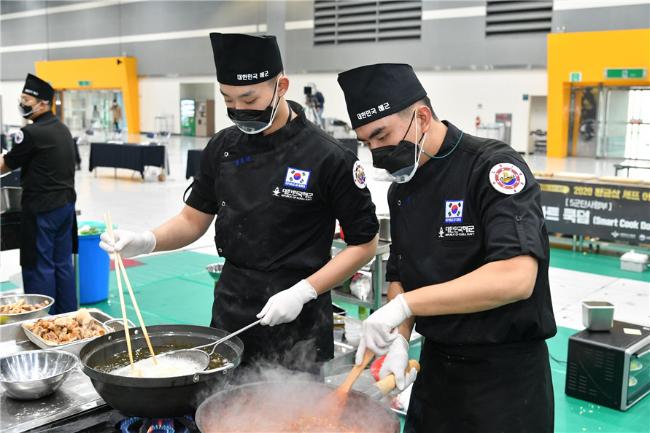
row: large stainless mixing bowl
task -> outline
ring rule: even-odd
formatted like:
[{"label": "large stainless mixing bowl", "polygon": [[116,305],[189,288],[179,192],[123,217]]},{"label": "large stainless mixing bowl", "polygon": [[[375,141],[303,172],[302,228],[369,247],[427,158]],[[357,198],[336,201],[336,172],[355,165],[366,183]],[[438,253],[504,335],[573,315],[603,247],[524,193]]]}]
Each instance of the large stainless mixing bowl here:
[{"label": "large stainless mixing bowl", "polygon": [[78,366],[78,359],[75,355],[65,352],[53,350],[36,350],[18,353],[0,358],[0,383],[5,389],[8,396],[17,399],[28,400],[41,398],[55,392],[61,385],[72,370]]},{"label": "large stainless mixing bowl", "polygon": [[47,300],[49,304],[36,310],[23,313],[13,314],[6,314],[0,313],[0,325],[18,322],[31,319],[39,318],[47,315],[51,307],[55,302],[53,298],[45,295],[31,294],[25,294],[21,295],[10,295],[0,296],[0,305],[5,305],[17,303],[22,299],[26,304],[30,304],[32,305],[40,303]]}]

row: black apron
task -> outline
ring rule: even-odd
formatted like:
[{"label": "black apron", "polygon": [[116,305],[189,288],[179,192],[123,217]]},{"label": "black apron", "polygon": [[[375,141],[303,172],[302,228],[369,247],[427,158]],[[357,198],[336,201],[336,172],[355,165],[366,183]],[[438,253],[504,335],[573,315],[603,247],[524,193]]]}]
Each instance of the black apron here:
[{"label": "black apron", "polygon": [[545,341],[534,341],[519,343],[463,348],[436,345],[426,341],[420,358],[421,370],[413,387],[404,433],[552,433],[554,428],[554,410],[553,389],[547,347]]},{"label": "black apron", "polygon": [[[252,161],[244,164],[225,157],[219,164],[217,184],[220,206],[215,225],[215,241],[218,253],[227,258],[220,279],[215,286],[212,322],[213,327],[234,331],[257,320],[256,316],[271,296],[290,287],[320,269],[330,259],[326,256],[313,267],[296,268],[293,264],[289,266],[277,255],[291,239],[279,226],[284,225],[286,230],[291,230],[291,220],[310,217],[314,210],[310,205],[272,195],[274,187],[284,181],[285,171],[279,168],[292,150],[287,146],[277,145],[253,154]],[[317,373],[321,363],[333,357],[333,322],[331,296],[329,292],[305,304],[301,313],[293,322],[272,327],[257,326],[240,335],[245,347],[243,365],[259,361],[266,361],[292,369]]]},{"label": "black apron", "polygon": [[[328,292],[304,305],[300,315],[292,322],[271,327],[259,325],[239,335],[244,343],[244,352],[242,360],[242,367],[264,362],[318,375],[322,363],[333,357],[333,315],[330,292]],[[220,279],[215,286],[211,326],[233,332],[257,320],[256,316],[261,310],[269,297],[280,291],[290,287],[301,279],[311,275],[311,271],[302,272],[286,271],[269,273],[237,267],[230,263],[226,263],[222,271]]]}]

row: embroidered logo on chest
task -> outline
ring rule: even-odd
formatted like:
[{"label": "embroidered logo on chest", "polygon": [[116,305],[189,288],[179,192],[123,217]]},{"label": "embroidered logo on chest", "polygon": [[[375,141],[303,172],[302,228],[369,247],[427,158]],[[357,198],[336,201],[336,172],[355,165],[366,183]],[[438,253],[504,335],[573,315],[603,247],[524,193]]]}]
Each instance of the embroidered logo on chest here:
[{"label": "embroidered logo on chest", "polygon": [[443,226],[439,228],[438,235],[438,239],[449,238],[453,238],[457,239],[462,238],[467,238],[474,237],[476,234],[475,225],[465,225],[463,226]]},{"label": "embroidered logo on chest", "polygon": [[310,175],[310,171],[297,169],[295,168],[289,167],[286,173],[284,185],[290,187],[306,190],[308,185]]}]

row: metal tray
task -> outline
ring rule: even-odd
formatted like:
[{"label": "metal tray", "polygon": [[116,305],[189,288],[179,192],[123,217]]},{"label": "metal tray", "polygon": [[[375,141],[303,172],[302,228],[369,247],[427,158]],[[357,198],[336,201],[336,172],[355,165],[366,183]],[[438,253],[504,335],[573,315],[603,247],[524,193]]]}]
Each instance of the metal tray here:
[{"label": "metal tray", "polygon": [[[93,337],[80,340],[65,344],[58,344],[46,341],[27,328],[26,325],[34,323],[39,320],[53,320],[62,317],[74,316],[77,312],[70,312],[38,319],[28,320],[21,322],[21,327],[26,337],[40,348],[46,350],[52,349],[65,351],[79,356],[82,347],[87,343],[98,337]],[[107,333],[123,329],[120,319],[114,319],[98,310],[96,310],[100,313],[105,315],[109,319],[105,320],[101,320],[93,314],[90,314],[96,324],[104,328]]]},{"label": "metal tray", "polygon": [[[79,370],[73,370],[70,375],[58,390],[50,396],[32,401],[21,401],[10,399],[0,385],[0,432],[5,433],[18,433],[44,426],[65,418],[79,414],[105,404],[94,389],[89,378]],[[11,354],[39,348],[27,338],[20,323],[14,323],[0,327],[0,353]],[[87,309],[92,317],[103,323],[113,318],[97,309]],[[85,345],[87,340],[80,342]]]}]

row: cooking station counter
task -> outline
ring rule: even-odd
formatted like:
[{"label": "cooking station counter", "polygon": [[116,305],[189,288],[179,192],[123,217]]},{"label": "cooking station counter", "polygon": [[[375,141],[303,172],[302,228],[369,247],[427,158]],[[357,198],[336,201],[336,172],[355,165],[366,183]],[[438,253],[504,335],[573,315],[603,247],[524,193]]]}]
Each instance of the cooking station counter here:
[{"label": "cooking station counter", "polygon": [[[105,405],[93,387],[89,378],[78,369],[74,369],[58,390],[50,396],[35,400],[16,400],[7,396],[5,390],[0,387],[0,430],[4,433],[20,433],[32,430]],[[19,322],[0,326],[0,353],[7,355],[32,350],[40,349],[26,337]],[[96,309],[88,309],[92,316],[103,322],[111,318],[111,317]],[[63,427],[60,432],[66,431]]]}]

